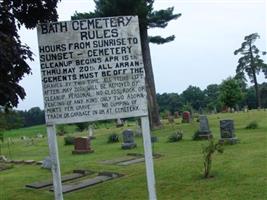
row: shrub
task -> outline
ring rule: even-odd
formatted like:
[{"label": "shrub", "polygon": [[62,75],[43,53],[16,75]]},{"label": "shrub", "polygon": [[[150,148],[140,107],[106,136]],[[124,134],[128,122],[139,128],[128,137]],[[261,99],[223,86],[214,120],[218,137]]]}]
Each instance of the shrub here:
[{"label": "shrub", "polygon": [[78,123],[74,124],[76,125],[76,130],[80,132],[81,132],[87,129],[89,125],[89,123],[87,122],[80,122],[82,123]]},{"label": "shrub", "polygon": [[249,123],[246,127],[246,129],[257,129],[258,127],[258,123],[255,121],[253,121]]},{"label": "shrub", "polygon": [[215,144],[214,139],[209,139],[208,144],[207,146],[202,146],[202,151],[204,162],[204,175],[203,173],[204,178],[206,178],[210,177],[210,173],[212,164],[212,155],[217,151],[219,153],[223,153],[223,148],[222,144],[218,142],[216,143]]},{"label": "shrub", "polygon": [[119,142],[119,135],[115,133],[111,133],[113,134],[109,135],[108,140],[107,142],[110,143],[114,143]]},{"label": "shrub", "polygon": [[62,124],[61,124],[57,126],[57,135],[62,136],[67,133],[65,129],[65,126]]},{"label": "shrub", "polygon": [[74,143],[75,137],[71,136],[68,136],[64,137],[64,144],[67,145],[74,145]]},{"label": "shrub", "polygon": [[182,140],[183,134],[181,130],[178,131],[172,134],[168,137],[168,142],[177,142],[181,140]]}]

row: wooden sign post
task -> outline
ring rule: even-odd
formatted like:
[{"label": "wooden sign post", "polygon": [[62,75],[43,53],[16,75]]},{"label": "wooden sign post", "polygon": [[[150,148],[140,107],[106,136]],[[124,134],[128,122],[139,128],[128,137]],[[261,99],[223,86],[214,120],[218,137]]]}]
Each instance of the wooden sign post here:
[{"label": "wooden sign post", "polygon": [[116,17],[96,18],[79,20],[56,22],[39,24],[37,28],[44,102],[44,107],[47,127],[50,155],[53,164],[52,168],[55,196],[56,200],[63,200],[55,127],[56,124],[62,124],[124,118],[135,117],[142,117],[142,125],[148,188],[149,194],[149,199],[156,200],[155,181],[148,116],[146,87],[145,82],[145,72],[143,62],[139,29],[138,16],[118,16]]},{"label": "wooden sign post", "polygon": [[151,141],[150,129],[148,116],[144,116],[146,117],[141,117],[141,121],[143,137],[143,141],[145,154],[145,160],[146,168],[147,182],[149,194],[149,199],[152,200],[156,200],[156,192],[154,171],[153,162],[153,155]]},{"label": "wooden sign post", "polygon": [[53,177],[53,183],[55,200],[63,200],[62,188],[61,179],[60,165],[59,161],[58,150],[57,140],[56,133],[55,125],[47,125],[48,141],[49,146],[50,158],[52,163],[52,167],[51,169]]}]

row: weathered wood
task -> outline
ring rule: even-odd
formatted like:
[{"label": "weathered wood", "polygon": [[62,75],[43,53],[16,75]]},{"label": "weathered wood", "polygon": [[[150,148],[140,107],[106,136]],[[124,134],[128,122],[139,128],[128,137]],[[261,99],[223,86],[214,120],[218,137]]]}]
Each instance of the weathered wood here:
[{"label": "weathered wood", "polygon": [[149,195],[149,199],[151,200],[155,200],[157,199],[156,194],[155,180],[153,162],[152,147],[151,142],[150,129],[148,117],[147,116],[145,117],[141,117],[142,128],[143,136],[143,140],[145,156],[146,172],[148,189]]},{"label": "weathered wood", "polygon": [[51,124],[47,125],[48,140],[50,156],[52,163],[52,169],[51,169],[53,177],[53,185],[55,189],[54,195],[55,199],[56,200],[63,200],[62,187],[61,182],[61,176],[59,158],[58,153],[58,149],[56,133],[55,125],[49,125]]}]

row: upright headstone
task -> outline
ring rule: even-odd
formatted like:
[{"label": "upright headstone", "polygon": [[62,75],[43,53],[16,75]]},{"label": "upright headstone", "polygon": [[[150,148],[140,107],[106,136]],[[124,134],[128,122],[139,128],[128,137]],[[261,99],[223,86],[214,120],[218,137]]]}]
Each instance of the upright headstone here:
[{"label": "upright headstone", "polygon": [[221,137],[220,141],[221,143],[225,143],[225,142],[227,143],[234,144],[238,142],[238,139],[236,137],[234,133],[234,121],[232,120],[220,120],[220,129]]},{"label": "upright headstone", "polygon": [[136,130],[135,135],[137,137],[142,137],[142,131],[141,127],[138,126]]},{"label": "upright headstone", "polygon": [[183,116],[182,123],[190,123],[191,121],[191,117],[190,112],[186,111],[184,113],[183,111]]},{"label": "upright headstone", "polygon": [[174,112],[174,116],[177,120],[179,117],[179,112]]},{"label": "upright headstone", "polygon": [[151,142],[153,143],[158,142],[158,137],[154,135],[151,135]]},{"label": "upright headstone", "polygon": [[174,123],[174,116],[170,115],[168,117],[168,122],[170,123]]},{"label": "upright headstone", "polygon": [[116,120],[116,127],[123,127],[124,125],[123,121],[119,118]]},{"label": "upright headstone", "polygon": [[75,137],[74,144],[74,150],[71,152],[74,154],[79,154],[90,153],[94,151],[91,148],[90,143],[90,139],[87,137],[77,137],[76,139]]},{"label": "upright headstone", "polygon": [[131,149],[136,147],[136,143],[134,141],[134,135],[132,130],[128,129],[124,131],[123,130],[122,136],[123,134],[123,140],[122,149]]},{"label": "upright headstone", "polygon": [[204,115],[200,115],[199,118],[199,129],[198,134],[200,135],[198,135],[200,139],[208,139],[212,137],[211,130],[210,132],[208,120],[207,116]]},{"label": "upright headstone", "polygon": [[91,125],[89,125],[88,128],[88,138],[91,139],[95,139],[95,136],[93,134],[93,129]]}]

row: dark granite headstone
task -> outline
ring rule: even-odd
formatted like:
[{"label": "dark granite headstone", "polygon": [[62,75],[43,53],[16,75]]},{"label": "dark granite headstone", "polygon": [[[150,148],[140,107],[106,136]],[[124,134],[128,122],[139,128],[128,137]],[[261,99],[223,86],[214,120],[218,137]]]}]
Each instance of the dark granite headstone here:
[{"label": "dark granite headstone", "polygon": [[154,135],[151,135],[151,142],[153,143],[158,142],[158,137]]},{"label": "dark granite headstone", "polygon": [[209,125],[208,121],[207,116],[204,115],[200,115],[199,118],[199,128],[198,135],[199,133],[198,137],[201,139],[208,139],[212,137],[211,130],[210,132]]},{"label": "dark granite headstone", "polygon": [[124,131],[123,130],[122,136],[123,134],[123,140],[122,149],[131,149],[136,147],[136,143],[134,141],[134,135],[132,130],[128,129]]},{"label": "dark granite headstone", "polygon": [[236,137],[234,133],[234,121],[232,120],[221,120],[220,123],[220,129],[221,137],[220,142],[223,143],[227,142],[228,143],[233,144],[237,143],[238,139]]},{"label": "dark granite headstone", "polygon": [[183,116],[182,123],[190,123],[191,121],[191,119],[190,112],[186,111],[184,113],[183,111]]},{"label": "dark granite headstone", "polygon": [[75,137],[74,144],[74,150],[71,152],[74,154],[78,154],[89,153],[93,152],[93,151],[90,146],[90,139],[87,137],[77,137],[76,139]]}]

